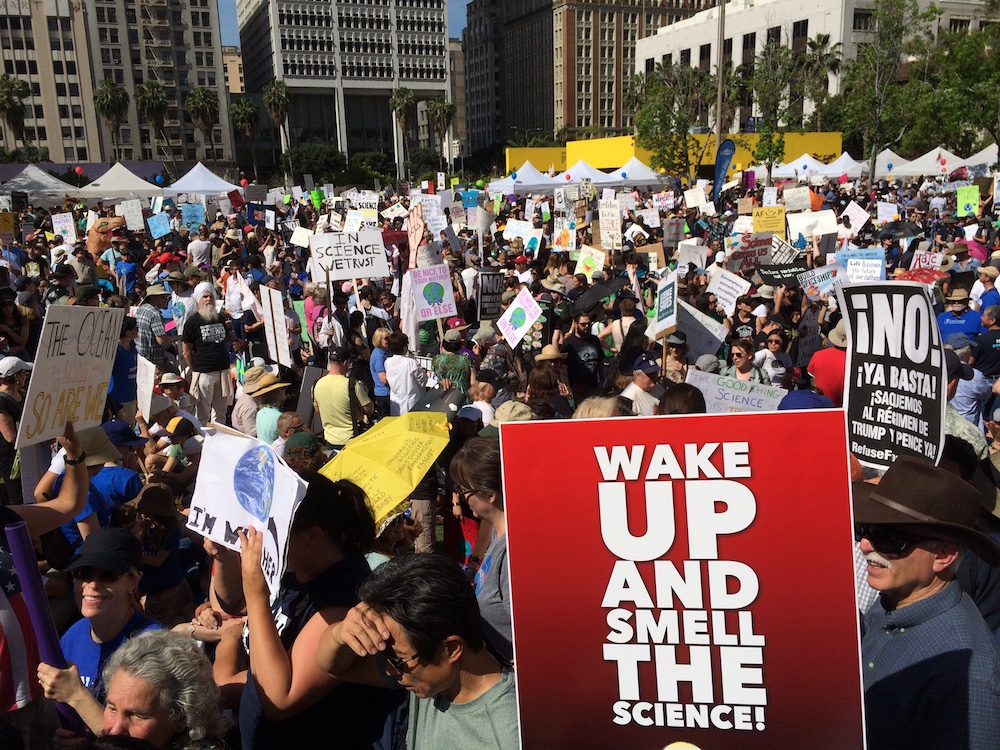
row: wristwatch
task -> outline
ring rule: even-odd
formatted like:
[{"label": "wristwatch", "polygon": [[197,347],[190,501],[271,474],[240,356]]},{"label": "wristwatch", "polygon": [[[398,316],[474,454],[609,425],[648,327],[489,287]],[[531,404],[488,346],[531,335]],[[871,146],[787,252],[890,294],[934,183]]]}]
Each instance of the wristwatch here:
[{"label": "wristwatch", "polygon": [[75,459],[65,458],[64,460],[65,464],[70,465],[77,465],[83,462],[87,458],[87,454],[82,451],[79,457]]}]

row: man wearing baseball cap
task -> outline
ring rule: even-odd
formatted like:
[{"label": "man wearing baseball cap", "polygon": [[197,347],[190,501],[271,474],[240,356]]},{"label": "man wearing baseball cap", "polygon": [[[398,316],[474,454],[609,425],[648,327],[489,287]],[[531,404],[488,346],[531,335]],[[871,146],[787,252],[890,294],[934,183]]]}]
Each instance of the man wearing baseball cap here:
[{"label": "man wearing baseball cap", "polygon": [[632,367],[633,381],[621,391],[621,396],[632,401],[634,414],[641,416],[653,416],[663,393],[663,389],[659,384],[662,372],[661,366],[651,354],[644,352],[638,356]]},{"label": "man wearing baseball cap", "polygon": [[70,265],[63,263],[58,263],[53,268],[50,274],[50,282],[45,297],[46,304],[57,304],[60,299],[71,297],[73,285],[76,277],[76,273]]}]

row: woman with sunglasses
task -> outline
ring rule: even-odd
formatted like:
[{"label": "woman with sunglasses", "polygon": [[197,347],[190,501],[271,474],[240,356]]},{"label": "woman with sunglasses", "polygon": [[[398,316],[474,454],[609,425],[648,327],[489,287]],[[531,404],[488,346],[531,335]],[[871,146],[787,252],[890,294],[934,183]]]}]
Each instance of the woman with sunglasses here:
[{"label": "woman with sunglasses", "polygon": [[749,382],[769,384],[769,379],[760,368],[754,365],[754,348],[752,342],[747,339],[738,339],[732,343],[731,348],[732,364],[722,369],[721,375]]},{"label": "woman with sunglasses", "polygon": [[125,528],[101,527],[86,537],[79,551],[65,567],[72,577],[75,601],[83,617],[68,629],[60,641],[66,660],[73,665],[63,671],[43,663],[38,668],[39,680],[48,698],[70,705],[93,731],[99,732],[103,721],[103,705],[106,689],[101,677],[105,664],[115,651],[131,636],[145,631],[163,629],[159,623],[147,617],[138,607],[137,592],[142,554],[140,541]]},{"label": "woman with sunglasses", "polygon": [[[332,482],[318,473],[303,472],[308,488],[296,511],[288,539],[285,575],[272,604],[261,564],[264,532],[254,529],[239,532],[242,554],[221,553],[216,557],[213,595],[224,610],[237,616],[245,606],[248,624],[246,652],[234,628],[234,637],[223,636],[216,652],[215,677],[226,696],[238,692],[240,732],[243,750],[270,750],[274,748],[371,748],[384,733],[394,731],[396,711],[407,699],[396,691],[342,683],[317,667],[316,654],[321,635],[331,623],[339,622],[358,601],[357,589],[371,571],[363,555],[374,547],[375,525],[363,491],[349,481]],[[249,654],[249,669],[243,659]]]},{"label": "woman with sunglasses", "polygon": [[793,363],[789,354],[785,351],[786,339],[783,329],[777,326],[766,335],[763,347],[754,354],[753,364],[762,370],[768,377],[771,385],[787,388],[792,375]]}]

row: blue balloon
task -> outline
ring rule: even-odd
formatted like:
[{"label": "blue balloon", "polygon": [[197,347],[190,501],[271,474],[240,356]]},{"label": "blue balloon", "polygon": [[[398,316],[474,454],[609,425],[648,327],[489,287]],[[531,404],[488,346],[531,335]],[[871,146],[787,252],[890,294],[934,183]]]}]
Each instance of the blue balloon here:
[{"label": "blue balloon", "polygon": [[887,166],[890,171],[893,167],[893,165],[892,163],[888,163]]},{"label": "blue balloon", "polygon": [[164,181],[164,179],[162,175],[156,175],[155,180],[157,184],[162,185]]},{"label": "blue balloon", "polygon": [[511,175],[512,179],[515,179],[515,181],[517,177],[517,173],[516,172],[512,172]]},{"label": "blue balloon", "polygon": [[622,177],[625,178],[627,177],[627,173],[624,171],[622,171],[621,174]]},{"label": "blue balloon", "polygon": [[807,170],[808,169],[808,165],[807,164],[803,164],[802,167],[803,170]]}]

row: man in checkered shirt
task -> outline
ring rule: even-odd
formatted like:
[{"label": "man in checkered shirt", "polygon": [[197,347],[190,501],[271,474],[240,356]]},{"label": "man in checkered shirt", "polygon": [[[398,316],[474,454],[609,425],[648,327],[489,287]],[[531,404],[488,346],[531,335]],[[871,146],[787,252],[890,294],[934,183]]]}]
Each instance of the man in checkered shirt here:
[{"label": "man in checkered shirt", "polygon": [[168,356],[165,348],[179,340],[180,336],[167,333],[161,311],[167,307],[170,301],[170,294],[162,284],[155,284],[147,288],[145,301],[135,310],[139,334],[135,344],[139,354],[161,369],[168,363]]},{"label": "man in checkered shirt", "polygon": [[975,750],[1000,747],[1000,655],[993,635],[969,595],[963,592],[955,578],[961,555],[975,554],[988,565],[1000,566],[1000,547],[991,537],[973,528],[981,500],[978,490],[957,475],[917,458],[899,457],[876,485],[857,482],[854,486],[856,537],[867,562],[868,583],[880,596],[863,617],[862,664],[869,750],[940,750],[947,748]]}]

